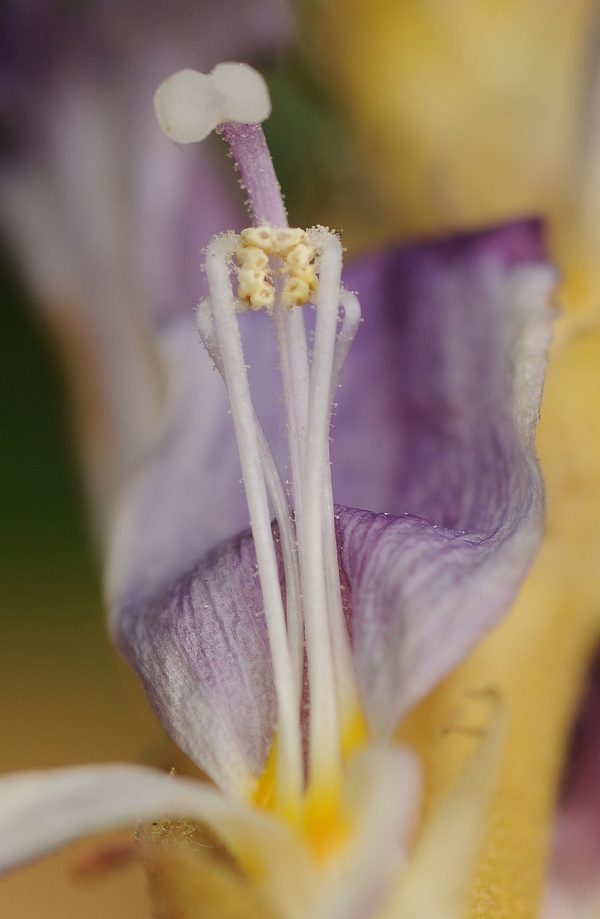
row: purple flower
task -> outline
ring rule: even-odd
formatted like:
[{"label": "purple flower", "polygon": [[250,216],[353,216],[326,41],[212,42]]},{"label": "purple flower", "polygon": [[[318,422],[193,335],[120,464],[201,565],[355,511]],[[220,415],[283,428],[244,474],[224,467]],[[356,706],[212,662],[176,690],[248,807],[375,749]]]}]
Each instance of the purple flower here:
[{"label": "purple flower", "polygon": [[[371,255],[342,273],[342,245],[329,230],[289,231],[260,128],[228,115],[223,130],[239,165],[257,230],[202,239],[205,224],[188,213],[187,189],[212,189],[180,153],[140,130],[132,160],[140,169],[134,214],[144,231],[124,269],[119,193],[111,183],[114,154],[101,128],[82,165],[64,154],[67,131],[100,128],[115,104],[92,84],[57,79],[56,96],[49,89],[31,127],[56,144],[52,180],[40,154],[4,170],[5,211],[43,296],[52,303],[74,298],[86,302],[114,383],[109,385],[118,455],[105,495],[137,464],[119,499],[110,553],[111,628],[169,733],[223,791],[133,767],[103,767],[6,778],[0,789],[0,863],[9,867],[89,830],[168,813],[210,824],[279,915],[316,917],[408,915],[417,895],[436,907],[446,882],[463,893],[480,824],[466,820],[464,863],[425,896],[422,875],[434,851],[456,839],[456,802],[465,797],[483,807],[501,734],[497,718],[471,767],[470,784],[452,789],[449,805],[434,815],[405,870],[420,777],[414,758],[390,739],[404,714],[465,657],[508,608],[540,543],[544,497],[533,444],[544,371],[554,273],[545,263],[538,224],[522,222],[470,236]],[[198,307],[199,345],[194,317],[180,307],[189,298],[189,238],[205,245],[209,296]],[[89,220],[84,197],[106,187],[105,224]],[[78,259],[61,233],[43,233],[56,222],[82,250]],[[189,225],[183,270],[177,271],[181,235]],[[230,86],[215,94],[216,125]],[[305,322],[300,302],[314,300],[316,314]],[[329,443],[331,407],[335,408],[331,473]],[[140,321],[153,331],[146,343],[136,332]],[[32,241],[27,229],[34,213],[40,235]],[[124,125],[138,105],[119,110]],[[252,313],[262,297],[270,315]]]}]

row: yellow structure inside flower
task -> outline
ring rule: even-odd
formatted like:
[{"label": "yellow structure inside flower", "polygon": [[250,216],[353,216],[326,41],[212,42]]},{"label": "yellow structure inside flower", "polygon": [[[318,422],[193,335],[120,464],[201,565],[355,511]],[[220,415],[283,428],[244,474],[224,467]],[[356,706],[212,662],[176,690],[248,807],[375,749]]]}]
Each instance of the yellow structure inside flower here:
[{"label": "yellow structure inside flower", "polygon": [[[305,839],[308,846],[319,862],[334,855],[347,841],[352,831],[348,815],[342,804],[343,793],[342,774],[337,775],[338,780],[332,788],[330,781],[323,785],[318,779],[309,786],[302,800],[300,812],[294,809],[287,813],[283,812],[276,798],[278,755],[277,737],[275,737],[263,772],[258,782],[252,802],[259,808],[274,813],[290,823]],[[346,765],[351,761],[356,752],[368,744],[370,737],[363,712],[357,707],[342,727],[341,748],[344,761]]]},{"label": "yellow structure inside flower", "polygon": [[304,230],[300,228],[276,228],[261,226],[242,230],[242,244],[234,253],[238,266],[237,275],[238,283],[237,296],[246,306],[255,311],[264,308],[272,311],[275,301],[275,289],[272,283],[272,274],[269,256],[283,260],[278,272],[286,278],[281,293],[281,304],[288,309],[308,303],[319,286],[314,264],[316,251],[309,241]]},{"label": "yellow structure inside flower", "polygon": [[464,691],[491,681],[497,686],[509,710],[507,743],[480,864],[472,885],[470,919],[532,919],[538,915],[558,786],[571,725],[589,660],[600,640],[600,423],[597,405],[600,397],[600,153],[595,74],[597,4],[588,0],[550,4],[533,0],[458,0],[452,3],[425,4],[402,0],[326,0],[318,4],[306,2],[307,59],[342,108],[362,156],[362,177],[373,195],[370,222],[344,202],[344,213],[328,217],[349,230],[344,240],[357,247],[376,241],[444,233],[534,214],[549,218],[549,243],[564,277],[561,300],[566,312],[557,320],[555,344],[550,359],[538,444],[548,492],[548,531],[540,556],[509,618],[472,656],[415,710],[400,734],[419,751],[426,765],[426,818],[468,757],[474,741],[451,728],[464,705]]}]

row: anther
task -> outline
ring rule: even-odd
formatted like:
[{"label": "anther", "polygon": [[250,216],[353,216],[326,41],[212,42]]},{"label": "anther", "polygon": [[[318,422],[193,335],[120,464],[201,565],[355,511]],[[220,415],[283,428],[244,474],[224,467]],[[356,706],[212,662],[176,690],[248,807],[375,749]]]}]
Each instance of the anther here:
[{"label": "anther", "polygon": [[297,277],[291,277],[285,284],[282,291],[281,300],[283,306],[290,309],[296,306],[302,306],[309,302],[311,290],[309,284]]},{"label": "anther", "polygon": [[241,246],[236,250],[235,255],[236,260],[239,266],[245,268],[253,268],[263,270],[268,269],[268,256],[265,251],[255,246]]},{"label": "anther", "polygon": [[281,305],[288,309],[307,304],[319,285],[313,262],[317,251],[308,241],[307,232],[300,228],[273,228],[268,225],[244,229],[241,234],[243,245],[236,248],[235,257],[238,267],[237,271],[238,283],[237,296],[245,306],[257,310],[265,306],[270,310],[274,307],[275,291],[270,281],[269,256],[283,258],[283,264],[279,271],[287,277],[281,293]]},{"label": "anther", "polygon": [[305,241],[306,235],[305,231],[300,228],[283,228],[273,231],[272,252],[282,256],[286,256],[294,249]]},{"label": "anther", "polygon": [[285,264],[287,269],[291,271],[297,271],[306,268],[312,262],[315,257],[315,249],[311,246],[301,241],[285,254]]},{"label": "anther", "polygon": [[274,234],[273,229],[265,226],[249,228],[242,230],[241,234],[243,241],[246,246],[251,246],[260,248],[269,253],[272,251]]}]

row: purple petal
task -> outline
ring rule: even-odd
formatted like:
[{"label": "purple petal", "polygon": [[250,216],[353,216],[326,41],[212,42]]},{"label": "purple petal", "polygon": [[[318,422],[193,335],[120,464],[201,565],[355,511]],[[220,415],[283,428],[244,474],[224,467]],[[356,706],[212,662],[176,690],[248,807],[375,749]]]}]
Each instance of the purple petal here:
[{"label": "purple petal", "polygon": [[264,765],[273,734],[275,719],[275,699],[263,604],[252,537],[248,532],[210,552],[201,562],[169,588],[149,598],[133,595],[119,606],[114,625],[116,642],[138,675],[159,718],[177,744],[223,788],[247,796]]},{"label": "purple petal", "polygon": [[[182,319],[162,329],[163,361],[170,382],[163,435],[121,497],[110,547],[108,591],[112,609],[111,627],[115,640],[144,683],[149,697],[164,726],[183,750],[223,787],[246,790],[253,775],[260,775],[273,734],[274,706],[271,663],[251,537],[234,535],[248,528],[248,511],[241,481],[241,471],[225,387],[212,366],[192,323]],[[261,413],[268,431],[281,427],[279,400],[271,398],[277,375],[273,341],[263,316],[251,316],[246,354],[251,364],[261,368],[261,381],[270,395],[268,411]]]},{"label": "purple petal", "polygon": [[208,358],[191,323],[180,321],[163,330],[163,342],[172,386],[164,434],[158,446],[123,495],[112,540],[109,570],[109,592],[112,608],[112,630],[118,646],[139,675],[164,726],[182,749],[223,787],[244,791],[262,768],[273,735],[274,701],[271,664],[252,540],[249,534],[223,541],[248,527],[248,511],[240,480],[241,474],[225,389]]},{"label": "purple petal", "polygon": [[363,698],[374,730],[382,734],[392,729],[401,715],[458,664],[507,609],[538,548],[543,526],[543,489],[533,443],[550,332],[549,299],[555,275],[543,262],[537,224],[521,223],[484,233],[392,252],[370,259],[347,274],[346,284],[358,288],[365,321],[347,365],[334,432],[334,468],[336,496],[374,510],[339,509],[338,532],[340,558],[351,592],[351,627]]}]

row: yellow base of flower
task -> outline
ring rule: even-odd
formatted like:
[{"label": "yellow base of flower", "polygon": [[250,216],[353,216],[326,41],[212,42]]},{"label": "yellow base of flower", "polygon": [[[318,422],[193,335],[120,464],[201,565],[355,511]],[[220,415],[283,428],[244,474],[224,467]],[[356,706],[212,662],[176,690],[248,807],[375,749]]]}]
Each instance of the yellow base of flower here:
[{"label": "yellow base of flower", "polygon": [[[278,743],[275,737],[262,775],[259,780],[252,801],[259,809],[274,813],[302,834],[314,856],[319,860],[324,860],[343,847],[351,831],[342,803],[343,793],[343,772],[334,769],[328,777],[316,776],[307,789],[299,809],[295,802],[284,803],[276,800]],[[346,720],[340,741],[341,750],[344,761],[348,763],[357,751],[369,742],[369,736],[364,716],[361,710],[356,708]]]}]

